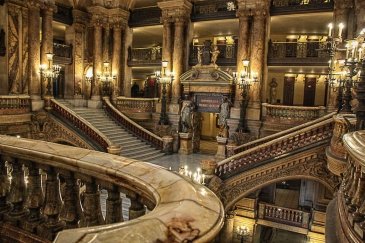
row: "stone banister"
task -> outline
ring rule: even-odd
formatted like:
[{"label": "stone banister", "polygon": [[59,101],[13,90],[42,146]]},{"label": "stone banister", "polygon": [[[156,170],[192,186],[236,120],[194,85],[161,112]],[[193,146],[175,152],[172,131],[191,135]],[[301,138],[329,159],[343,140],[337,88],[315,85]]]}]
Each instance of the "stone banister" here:
[{"label": "stone banister", "polygon": [[118,110],[125,114],[129,117],[135,120],[148,120],[152,118],[152,113],[157,111],[156,110],[156,104],[158,100],[158,98],[135,98],[121,97],[117,97],[116,104],[115,104]]},{"label": "stone banister", "polygon": [[31,111],[31,107],[30,96],[24,95],[10,95],[6,96],[0,96],[0,115],[8,115],[19,114],[28,113]]},{"label": "stone banister", "polygon": [[[223,205],[214,193],[205,187],[159,166],[127,158],[96,151],[46,142],[0,135],[0,180],[1,184],[0,197],[0,222],[10,222],[15,227],[20,227],[21,232],[34,232],[47,241],[55,238],[54,242],[141,242],[211,242],[223,227],[224,213]],[[150,212],[134,220],[125,222],[120,218],[121,210],[120,192],[125,193],[135,205],[130,211],[130,215],[145,204]],[[108,194],[105,220],[100,213],[100,188],[107,190]],[[42,179],[38,169],[47,174],[44,200],[41,185]],[[80,181],[86,188],[83,194],[83,200],[78,196],[80,192]],[[64,190],[60,190],[60,184],[64,185]],[[82,208],[77,209],[81,204]]]},{"label": "stone banister", "polygon": [[163,148],[163,142],[162,138],[144,128],[129,118],[112,105],[109,98],[107,97],[103,97],[103,106],[107,113],[111,116],[121,125],[129,131],[138,137],[144,140],[153,146],[157,148],[162,150]]},{"label": "stone banister", "polygon": [[113,146],[113,144],[104,134],[99,131],[90,123],[76,113],[75,112],[64,105],[58,102],[54,99],[50,99],[50,106],[52,109],[52,111],[62,118],[69,122],[84,133],[94,141],[106,152],[107,152],[109,148]]},{"label": "stone banister", "polygon": [[286,130],[267,136],[236,147],[232,150],[234,154],[237,154],[245,151],[251,148],[253,148],[257,146],[279,138],[297,131],[313,125],[318,124],[318,123],[329,119],[332,120],[334,115],[337,113],[333,112],[317,119],[305,123]]},{"label": "stone banister", "polygon": [[266,103],[262,103],[263,112],[262,117],[263,115],[264,120],[270,122],[274,120],[280,120],[280,122],[285,122],[285,120],[295,121],[295,120],[303,122],[315,119],[322,117],[325,113],[325,107],[323,106],[312,107],[300,106],[292,106],[278,105],[274,105]]},{"label": "stone banister", "polygon": [[326,143],[331,139],[334,125],[333,117],[328,117],[307,127],[304,126],[300,129],[296,129],[290,133],[281,134],[281,136],[274,137],[270,140],[266,139],[265,142],[256,144],[255,146],[219,162],[215,171],[215,174],[221,178],[225,179],[240,172],[244,169],[249,168],[253,168],[263,164],[264,162],[284,155],[295,150],[302,149],[307,146],[311,146],[316,143]]}]

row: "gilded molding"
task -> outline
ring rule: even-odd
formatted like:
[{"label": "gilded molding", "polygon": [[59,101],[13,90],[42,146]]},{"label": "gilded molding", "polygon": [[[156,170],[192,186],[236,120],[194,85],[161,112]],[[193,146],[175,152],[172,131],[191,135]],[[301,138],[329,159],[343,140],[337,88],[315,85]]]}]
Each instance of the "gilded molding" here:
[{"label": "gilded molding", "polygon": [[182,22],[184,23],[189,21],[192,8],[192,4],[189,1],[185,0],[177,0],[175,1],[169,1],[159,2],[157,3],[158,7],[162,10],[161,23],[168,22]]}]

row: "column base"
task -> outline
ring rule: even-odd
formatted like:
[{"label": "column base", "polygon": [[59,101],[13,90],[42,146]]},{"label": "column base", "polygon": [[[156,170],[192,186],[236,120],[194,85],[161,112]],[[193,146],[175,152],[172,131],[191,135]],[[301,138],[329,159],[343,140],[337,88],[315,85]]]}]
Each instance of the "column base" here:
[{"label": "column base", "polygon": [[190,133],[179,133],[180,146],[179,153],[179,154],[183,154],[187,155],[192,154],[193,150],[192,149],[192,134]]},{"label": "column base", "polygon": [[44,102],[41,98],[40,96],[35,96],[37,95],[29,97],[31,98],[31,107],[32,111],[41,111],[44,107]]},{"label": "column base", "polygon": [[218,145],[217,150],[217,152],[215,156],[216,159],[222,160],[226,158],[226,146],[228,139],[229,138],[222,137],[218,137],[218,136],[216,137]]}]

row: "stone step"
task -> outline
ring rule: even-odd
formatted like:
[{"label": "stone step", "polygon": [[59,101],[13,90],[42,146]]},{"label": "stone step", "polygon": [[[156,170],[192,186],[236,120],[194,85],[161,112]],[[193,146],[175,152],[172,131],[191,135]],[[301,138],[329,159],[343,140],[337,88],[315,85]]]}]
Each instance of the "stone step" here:
[{"label": "stone step", "polygon": [[147,160],[149,161],[155,159],[161,155],[162,157],[164,154],[157,150],[155,150],[155,151],[139,155],[140,156],[131,156],[131,158],[139,160],[147,161]]},{"label": "stone step", "polygon": [[131,148],[137,147],[141,148],[145,146],[150,146],[138,140],[134,141],[136,142],[131,142],[117,143],[120,144],[122,147],[122,151],[125,151]]},{"label": "stone step", "polygon": [[164,153],[160,152],[161,153],[154,155],[156,156],[150,156],[147,158],[139,159],[146,162],[150,162],[162,157],[165,155]]},{"label": "stone step", "polygon": [[142,154],[140,153],[144,153],[145,154],[151,152],[158,151],[159,153],[159,151],[149,146],[148,147],[141,149],[142,148],[138,149],[128,149],[127,151],[123,152],[122,151],[123,156],[130,157],[132,157],[137,156]]}]

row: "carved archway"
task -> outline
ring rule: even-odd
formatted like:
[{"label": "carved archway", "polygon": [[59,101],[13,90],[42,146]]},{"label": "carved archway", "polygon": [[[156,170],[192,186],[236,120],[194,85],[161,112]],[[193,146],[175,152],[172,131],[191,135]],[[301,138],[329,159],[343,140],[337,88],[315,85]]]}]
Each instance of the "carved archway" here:
[{"label": "carved archway", "polygon": [[242,198],[253,192],[270,184],[285,180],[298,179],[307,179],[319,182],[332,192],[336,191],[336,187],[339,183],[338,178],[327,169],[327,163],[323,147],[321,147],[311,151],[306,151],[286,159],[278,160],[267,165],[254,169],[245,172],[228,179],[223,182],[217,193],[224,205],[226,211],[229,209]]}]

